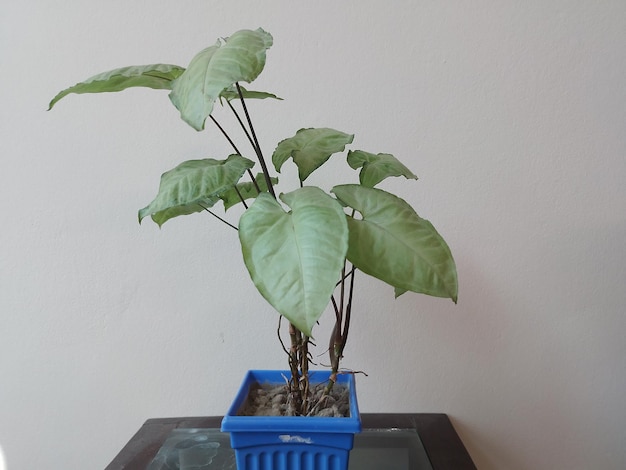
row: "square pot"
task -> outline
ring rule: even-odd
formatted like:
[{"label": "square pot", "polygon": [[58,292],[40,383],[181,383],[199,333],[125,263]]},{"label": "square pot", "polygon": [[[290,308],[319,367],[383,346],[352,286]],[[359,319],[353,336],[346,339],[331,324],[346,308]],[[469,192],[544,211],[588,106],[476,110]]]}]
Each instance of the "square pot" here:
[{"label": "square pot", "polygon": [[[339,374],[336,383],[348,386],[350,401],[350,416],[338,418],[329,417],[275,416],[237,416],[238,411],[246,400],[250,388],[254,383],[283,384],[290,375],[290,371],[249,370],[231,406],[222,421],[221,431],[230,433],[231,447],[235,450],[238,470],[346,470],[348,466],[349,451],[353,448],[354,434],[362,431],[356,395],[354,374]],[[315,384],[327,381],[331,371],[310,371],[311,384]]]}]

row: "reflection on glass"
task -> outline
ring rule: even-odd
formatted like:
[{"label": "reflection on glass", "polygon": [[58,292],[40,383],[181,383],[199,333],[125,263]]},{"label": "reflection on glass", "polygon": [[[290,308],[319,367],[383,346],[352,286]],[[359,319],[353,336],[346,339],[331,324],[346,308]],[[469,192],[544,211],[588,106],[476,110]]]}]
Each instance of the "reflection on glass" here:
[{"label": "reflection on glass", "polygon": [[[349,470],[433,470],[418,434],[414,429],[365,429],[362,433],[355,435],[354,447],[350,455]],[[222,433],[217,429],[174,429],[149,466],[147,470],[235,470],[236,466],[234,453],[230,447],[230,439],[228,433]]]}]

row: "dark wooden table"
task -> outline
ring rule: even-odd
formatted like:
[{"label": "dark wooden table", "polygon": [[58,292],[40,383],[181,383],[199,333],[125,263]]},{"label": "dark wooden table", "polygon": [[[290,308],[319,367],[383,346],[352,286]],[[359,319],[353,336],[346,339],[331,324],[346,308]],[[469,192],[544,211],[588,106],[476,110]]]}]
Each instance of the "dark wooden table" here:
[{"label": "dark wooden table", "polygon": [[[434,470],[475,470],[476,468],[462,442],[453,427],[446,414],[361,414],[363,429],[390,428],[415,429],[418,434]],[[180,428],[219,428],[222,417],[159,418],[147,420],[105,470],[145,470],[173,429]]]}]

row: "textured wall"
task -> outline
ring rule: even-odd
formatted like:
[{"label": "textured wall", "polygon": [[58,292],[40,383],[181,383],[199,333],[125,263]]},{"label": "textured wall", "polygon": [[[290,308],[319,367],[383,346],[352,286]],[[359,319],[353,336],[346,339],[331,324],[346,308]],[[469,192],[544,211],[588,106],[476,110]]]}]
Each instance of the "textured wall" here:
[{"label": "textured wall", "polygon": [[[393,153],[419,175],[420,181],[392,181],[385,186],[400,193],[447,238],[457,261],[460,279],[459,303],[408,294],[395,301],[390,289],[361,275],[346,366],[369,372],[358,381],[363,411],[448,412],[480,469],[625,469],[625,343],[626,123],[626,5],[622,0],[497,2],[367,1],[124,1],[28,0],[0,5],[1,127],[0,214],[0,441],[9,469],[102,469],[146,418],[162,416],[223,414],[246,368],[282,368],[284,357],[275,338],[276,318],[248,281],[232,230],[203,215],[168,222],[161,231],[150,222],[138,227],[135,213],[155,196],[160,174],[184,159],[225,156],[230,149],[215,132],[196,133],[179,120],[164,91],[131,90],[115,95],[69,96],[48,114],[46,104],[57,91],[98,72],[126,65],[159,62],[186,65],[195,52],[238,29],[265,27],[276,41],[257,87],[281,95],[286,101],[253,103],[261,143],[270,154],[275,144],[301,127],[328,126],[357,134],[354,148]],[[332,184],[355,176],[339,162],[323,176]]]}]

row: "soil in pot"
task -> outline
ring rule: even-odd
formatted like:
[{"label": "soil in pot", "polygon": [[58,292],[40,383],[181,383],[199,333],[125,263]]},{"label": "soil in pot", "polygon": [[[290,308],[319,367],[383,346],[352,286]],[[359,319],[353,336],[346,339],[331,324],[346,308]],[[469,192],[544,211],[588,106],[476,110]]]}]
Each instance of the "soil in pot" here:
[{"label": "soil in pot", "polygon": [[[251,386],[246,401],[239,411],[237,416],[296,416],[295,408],[286,384],[262,384],[256,383]],[[335,384],[329,394],[324,395],[327,383],[321,383],[313,386],[309,395],[310,411],[308,416],[323,417],[350,417],[349,400],[349,388],[341,384]]]}]

